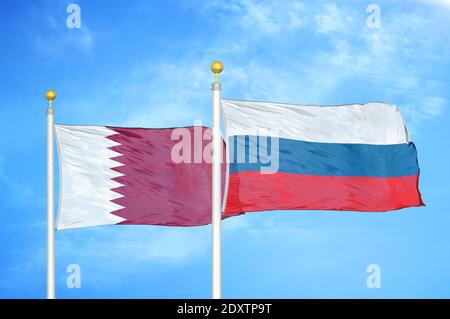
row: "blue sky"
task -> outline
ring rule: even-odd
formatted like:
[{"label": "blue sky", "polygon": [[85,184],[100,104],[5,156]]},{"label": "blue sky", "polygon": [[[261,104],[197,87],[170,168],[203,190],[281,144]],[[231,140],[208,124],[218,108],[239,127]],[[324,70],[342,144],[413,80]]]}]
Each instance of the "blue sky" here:
[{"label": "blue sky", "polygon": [[[52,88],[59,92],[55,103],[57,123],[160,127],[192,125],[196,119],[210,125],[210,83],[214,80],[208,66],[212,60],[221,59],[225,66],[222,79],[224,97],[308,104],[337,104],[378,101],[397,104],[407,121],[418,150],[421,173],[420,188],[427,206],[382,214],[310,211],[252,213],[223,221],[223,295],[227,298],[273,297],[277,298],[350,297],[373,298],[450,297],[450,216],[447,201],[450,193],[448,163],[449,156],[450,44],[450,0],[397,1],[257,1],[249,0],[213,1],[188,0],[184,1],[78,1],[1,1],[0,6],[0,92],[0,208],[2,219],[0,226],[0,298],[45,298],[45,90]],[[184,228],[145,226],[104,226],[56,233],[56,262],[57,296],[61,298],[168,298],[210,298],[210,227]],[[66,287],[68,264],[80,264],[82,277],[80,290]],[[81,29],[68,29],[66,7],[73,2],[81,7]],[[381,268],[381,289],[368,289],[366,266],[377,263]],[[381,29],[368,28],[366,7],[373,2],[381,7]]]}]

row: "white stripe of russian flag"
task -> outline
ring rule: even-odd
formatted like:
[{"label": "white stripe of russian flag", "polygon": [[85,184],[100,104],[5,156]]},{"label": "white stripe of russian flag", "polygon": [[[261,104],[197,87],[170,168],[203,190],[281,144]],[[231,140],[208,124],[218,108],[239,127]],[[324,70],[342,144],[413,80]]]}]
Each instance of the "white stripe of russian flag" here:
[{"label": "white stripe of russian flag", "polygon": [[[358,144],[373,144],[382,145],[410,143],[408,131],[401,115],[396,106],[383,103],[356,104],[337,106],[312,106],[262,102],[223,100],[222,104],[228,137],[233,136],[262,135],[310,142],[327,143]],[[260,130],[267,131],[262,134]]]}]

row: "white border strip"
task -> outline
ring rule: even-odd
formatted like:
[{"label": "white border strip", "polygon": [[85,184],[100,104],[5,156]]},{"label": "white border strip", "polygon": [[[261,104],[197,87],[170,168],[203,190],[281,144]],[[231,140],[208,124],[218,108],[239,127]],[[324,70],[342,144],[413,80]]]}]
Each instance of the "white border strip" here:
[{"label": "white border strip", "polygon": [[123,185],[111,179],[124,175],[111,169],[123,165],[111,158],[122,155],[108,148],[119,144],[106,137],[117,133],[105,127],[99,126],[81,126],[55,125],[57,140],[60,170],[60,187],[57,230],[122,223],[125,219],[111,213],[124,207],[111,201],[124,196],[111,190]]}]

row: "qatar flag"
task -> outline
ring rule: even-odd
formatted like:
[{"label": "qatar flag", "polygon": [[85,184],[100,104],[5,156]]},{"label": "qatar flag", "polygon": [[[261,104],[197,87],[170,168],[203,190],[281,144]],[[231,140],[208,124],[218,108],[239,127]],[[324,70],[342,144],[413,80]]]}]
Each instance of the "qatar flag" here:
[{"label": "qatar flag", "polygon": [[[128,128],[100,126],[87,126],[55,125],[60,161],[60,193],[57,230],[94,226],[116,224],[137,224],[179,226],[197,226],[211,223],[211,191],[212,184],[211,145],[211,129],[199,126],[164,129]],[[222,172],[222,180],[224,185],[226,167],[223,163]]]}]

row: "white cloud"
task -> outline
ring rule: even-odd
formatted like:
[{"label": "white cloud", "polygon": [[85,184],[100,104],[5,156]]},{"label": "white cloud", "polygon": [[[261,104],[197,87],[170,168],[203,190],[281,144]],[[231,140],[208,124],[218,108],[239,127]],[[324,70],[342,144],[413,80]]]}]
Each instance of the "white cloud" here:
[{"label": "white cloud", "polygon": [[122,125],[150,127],[169,127],[193,125],[195,120],[205,119],[204,112],[205,108],[210,104],[209,93],[213,76],[209,68],[210,61],[204,60],[195,60],[187,57],[176,62],[162,61],[158,63],[152,62],[133,70],[129,76],[128,83],[124,89],[127,93],[127,103],[130,110],[129,116],[120,123]]},{"label": "white cloud", "polygon": [[[210,231],[209,227],[182,227],[140,226],[135,225],[129,226],[113,226],[72,231],[57,232],[56,248],[59,255],[63,258],[71,258],[76,262],[81,263],[85,260],[94,258],[102,264],[110,263],[136,266],[146,262],[160,263],[176,265],[192,262],[197,257],[206,254],[210,243],[209,239]],[[85,247],[81,251],[79,247]]]},{"label": "white cloud", "polygon": [[348,29],[348,25],[350,24],[352,20],[350,16],[346,15],[334,4],[327,4],[324,8],[326,12],[316,15],[315,19],[318,27],[317,32],[326,34],[334,32],[344,32]]},{"label": "white cloud", "polygon": [[402,106],[402,110],[409,119],[409,128],[413,133],[417,131],[417,127],[421,122],[425,120],[429,120],[442,115],[448,103],[447,100],[441,97],[431,96],[424,96],[413,100],[409,103]]},{"label": "white cloud", "polygon": [[450,0],[418,0],[421,2],[430,4],[439,5],[448,8],[450,8]]},{"label": "white cloud", "polygon": [[301,3],[294,1],[283,1],[259,2],[247,0],[243,0],[241,3],[245,11],[242,21],[243,25],[250,27],[258,27],[262,32],[270,34],[277,33],[285,29],[294,29],[304,26],[301,17],[303,6]]},{"label": "white cloud", "polygon": [[82,54],[89,55],[93,53],[95,48],[95,37],[94,33],[82,18],[81,28],[77,28],[69,29],[66,24],[66,16],[60,14],[66,12],[64,4],[53,3],[46,6],[40,7],[36,10],[34,18],[36,20],[30,23],[40,23],[39,32],[34,29],[30,29],[31,40],[35,51],[41,54],[53,57],[65,56],[69,52],[75,51]]},{"label": "white cloud", "polygon": [[[450,48],[445,33],[433,22],[433,18],[415,11],[408,11],[384,13],[382,17],[384,25],[379,29],[369,29],[360,25],[362,19],[349,16],[350,10],[345,14],[333,4],[328,7],[327,14],[319,14],[316,18],[318,25],[318,32],[329,36],[329,41],[334,49],[320,52],[316,61],[321,63],[311,63],[309,69],[317,74],[324,91],[333,92],[346,82],[350,82],[360,79],[367,82],[369,92],[374,89],[381,90],[384,99],[388,98],[402,101],[401,108],[415,131],[420,122],[442,115],[445,109],[445,90],[439,80],[427,75],[425,65],[434,65],[448,62],[448,58],[444,55]],[[392,99],[385,102],[393,103]],[[314,84],[314,80],[307,83]]]},{"label": "white cloud", "polygon": [[[81,263],[86,260],[95,258],[99,264],[113,264],[137,266],[143,263],[162,264],[177,266],[193,263],[198,259],[210,254],[211,244],[211,226],[189,227],[172,227],[139,225],[115,225],[89,229],[85,229],[61,231],[56,233],[56,248],[59,258],[70,259],[77,263]],[[253,218],[245,215],[230,218],[222,221],[223,241],[230,237],[235,237],[238,232],[240,236],[247,235],[256,238],[267,232],[274,234],[288,232],[304,238],[310,238],[314,235],[306,229],[290,226],[282,222],[275,222],[268,219]]]},{"label": "white cloud", "polygon": [[93,52],[95,45],[95,38],[93,32],[91,31],[85,26],[80,29],[69,29],[65,30],[63,25],[58,27],[61,29],[53,28],[53,31],[48,34],[38,34],[33,37],[33,44],[36,51],[42,54],[52,56],[62,56],[68,50],[72,50],[74,49],[81,53],[90,54]]},{"label": "white cloud", "polygon": [[258,1],[252,0],[234,0],[229,2],[223,1],[213,1],[206,4],[207,10],[219,11],[219,15],[225,20],[233,20],[232,24],[236,24],[249,30],[255,33],[259,33],[272,35],[287,30],[295,30],[303,27],[305,23],[303,18],[304,14],[304,6],[301,2],[293,0],[278,0],[266,1],[262,0]]},{"label": "white cloud", "polygon": [[432,117],[441,116],[444,111],[445,106],[447,105],[447,101],[443,98],[439,97],[428,97],[423,100],[423,104],[422,108],[424,112],[425,113]]}]

